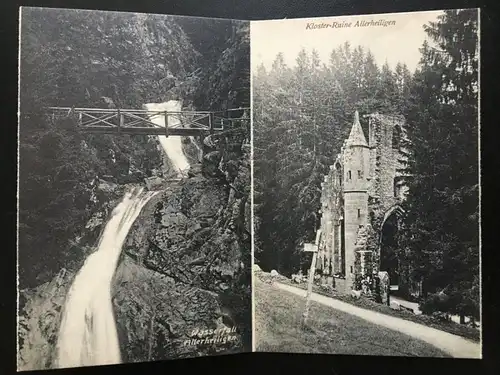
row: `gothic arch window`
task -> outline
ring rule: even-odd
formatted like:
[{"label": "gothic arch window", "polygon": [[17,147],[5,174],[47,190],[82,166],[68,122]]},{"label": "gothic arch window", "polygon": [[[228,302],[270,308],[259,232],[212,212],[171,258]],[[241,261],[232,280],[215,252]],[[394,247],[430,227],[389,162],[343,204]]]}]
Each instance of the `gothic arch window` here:
[{"label": "gothic arch window", "polygon": [[397,125],[393,128],[392,141],[392,148],[394,149],[398,149],[400,148],[401,140],[401,128]]}]

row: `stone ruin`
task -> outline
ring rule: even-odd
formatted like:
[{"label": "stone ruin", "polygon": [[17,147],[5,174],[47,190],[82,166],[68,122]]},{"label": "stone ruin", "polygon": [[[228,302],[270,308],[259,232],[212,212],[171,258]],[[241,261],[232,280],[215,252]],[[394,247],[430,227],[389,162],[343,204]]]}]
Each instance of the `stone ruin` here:
[{"label": "stone ruin", "polygon": [[[388,218],[398,221],[403,211],[400,205],[406,198],[408,176],[405,172],[409,154],[407,135],[405,129],[405,120],[402,116],[375,114],[367,115],[369,132],[367,141],[360,123],[358,111],[356,111],[351,131],[324,180],[322,184],[321,209],[321,229],[322,236],[319,246],[317,269],[327,284],[334,286],[336,290],[349,294],[354,290],[361,290],[365,281],[370,278],[376,279],[377,288],[382,287],[379,298],[380,302],[387,303],[390,281],[388,277],[390,273],[381,262],[381,250],[383,256],[382,231]],[[375,285],[371,280],[369,285]]]}]

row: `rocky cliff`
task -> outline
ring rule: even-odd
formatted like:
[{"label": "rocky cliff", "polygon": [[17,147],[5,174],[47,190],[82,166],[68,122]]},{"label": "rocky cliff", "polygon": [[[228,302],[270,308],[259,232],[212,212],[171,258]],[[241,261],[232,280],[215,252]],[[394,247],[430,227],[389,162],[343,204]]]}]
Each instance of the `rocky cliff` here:
[{"label": "rocky cliff", "polygon": [[[194,164],[187,178],[181,181],[164,180],[153,188],[162,190],[145,207],[128,235],[114,279],[112,296],[121,346],[123,361],[129,362],[176,358],[251,350],[250,207],[250,145],[245,142],[245,131],[239,130],[208,136],[203,143],[204,157],[201,164]],[[55,346],[65,297],[78,270],[87,256],[92,252],[112,210],[122,196],[126,186],[99,180],[93,191],[94,212],[81,234],[71,246],[78,261],[63,270],[50,281],[38,287],[21,292],[20,331],[19,370],[52,368],[55,360]]]},{"label": "rocky cliff", "polygon": [[179,182],[165,182],[163,191],[149,202],[132,228],[122,252],[122,258],[114,278],[113,300],[119,333],[123,360],[127,362],[176,358],[250,350],[251,340],[250,223],[250,145],[243,144],[244,132],[234,131],[207,137],[204,142],[205,154],[202,164],[193,167],[188,178]]},{"label": "rocky cliff", "polygon": [[52,369],[55,360],[57,337],[66,296],[77,272],[82,266],[87,256],[96,250],[97,241],[113,209],[118,203],[126,189],[126,185],[119,185],[103,180],[95,181],[92,191],[92,200],[89,206],[91,213],[90,218],[80,232],[80,236],[74,239],[68,246],[67,251],[73,254],[73,261],[63,268],[50,280],[34,288],[27,288],[19,291],[19,331],[18,370]]}]

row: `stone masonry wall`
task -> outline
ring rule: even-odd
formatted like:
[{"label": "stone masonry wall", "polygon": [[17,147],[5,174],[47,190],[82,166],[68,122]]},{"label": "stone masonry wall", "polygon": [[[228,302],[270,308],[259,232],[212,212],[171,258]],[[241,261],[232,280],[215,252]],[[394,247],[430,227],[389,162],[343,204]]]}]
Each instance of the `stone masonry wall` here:
[{"label": "stone masonry wall", "polygon": [[[322,257],[322,264],[324,271],[328,274],[333,274],[340,271],[339,254],[334,251],[340,244],[340,238],[337,233],[338,229],[339,221],[343,216],[343,197],[342,182],[343,170],[339,161],[334,165],[330,167],[330,173],[326,175],[322,184],[321,207],[322,213],[321,222],[322,236],[323,240],[320,249],[319,257]],[[334,168],[336,164],[338,169]]]},{"label": "stone masonry wall", "polygon": [[394,178],[404,178],[403,170],[407,159],[407,151],[401,148],[394,150],[392,146],[393,138],[393,131],[394,127],[399,126],[402,130],[402,144],[405,137],[404,126],[404,119],[400,116],[389,116],[374,114],[369,118],[373,145],[370,144],[372,156],[372,160],[371,164],[374,169],[369,190],[370,198],[370,208],[373,212],[376,218],[383,218],[384,214],[394,205],[401,203],[402,199],[394,196]]},{"label": "stone masonry wall", "polygon": [[[369,201],[370,223],[373,228],[372,238],[367,242],[367,250],[372,250],[372,257],[374,269],[379,271],[380,261],[380,250],[379,246],[380,236],[386,213],[393,207],[401,203],[404,199],[404,186],[401,190],[401,194],[395,197],[394,192],[394,185],[395,179],[404,184],[405,170],[408,154],[405,144],[408,142],[405,130],[405,119],[401,116],[389,116],[377,114],[370,115],[371,143],[370,145],[373,159],[372,164],[374,171],[369,191],[370,196]],[[393,133],[396,126],[400,127],[401,131],[401,138],[398,149],[393,149]]]},{"label": "stone masonry wall", "polygon": [[[342,269],[340,262],[344,262],[345,266],[346,279],[341,289],[348,289],[353,286],[356,271],[360,272],[360,264],[355,252],[364,251],[371,251],[369,258],[372,263],[368,268],[378,273],[380,259],[379,248],[380,234],[386,213],[405,199],[405,169],[408,157],[407,145],[408,141],[405,129],[405,119],[401,116],[392,116],[377,114],[370,114],[369,119],[368,149],[361,147],[348,147],[346,140],[322,185],[322,216],[321,227],[323,234],[323,240],[320,250],[322,268],[330,274],[337,274]],[[345,259],[340,259],[340,231],[338,226],[342,218],[344,219]],[[400,139],[396,149],[392,148],[394,127],[398,127],[396,134]],[[364,227],[362,241],[358,237],[359,229]],[[395,196],[395,182],[398,190]],[[341,178],[337,177],[339,171]],[[361,177],[357,174],[361,171]]]}]

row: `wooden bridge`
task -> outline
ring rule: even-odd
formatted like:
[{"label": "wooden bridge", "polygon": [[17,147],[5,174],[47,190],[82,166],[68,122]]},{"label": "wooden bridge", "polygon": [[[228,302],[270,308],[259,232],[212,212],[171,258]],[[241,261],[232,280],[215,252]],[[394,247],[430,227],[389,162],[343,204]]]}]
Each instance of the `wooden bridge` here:
[{"label": "wooden bridge", "polygon": [[[217,112],[205,111],[182,111],[178,112],[129,109],[78,108],[66,107],[49,107],[53,117],[73,117],[77,118],[79,129],[83,132],[108,134],[152,135],[175,136],[197,136],[224,130],[225,127],[230,127],[234,121],[248,121],[250,117],[230,117],[237,111],[248,113],[249,108],[240,108]],[[159,125],[153,121],[160,119],[165,122],[165,126]]]}]

